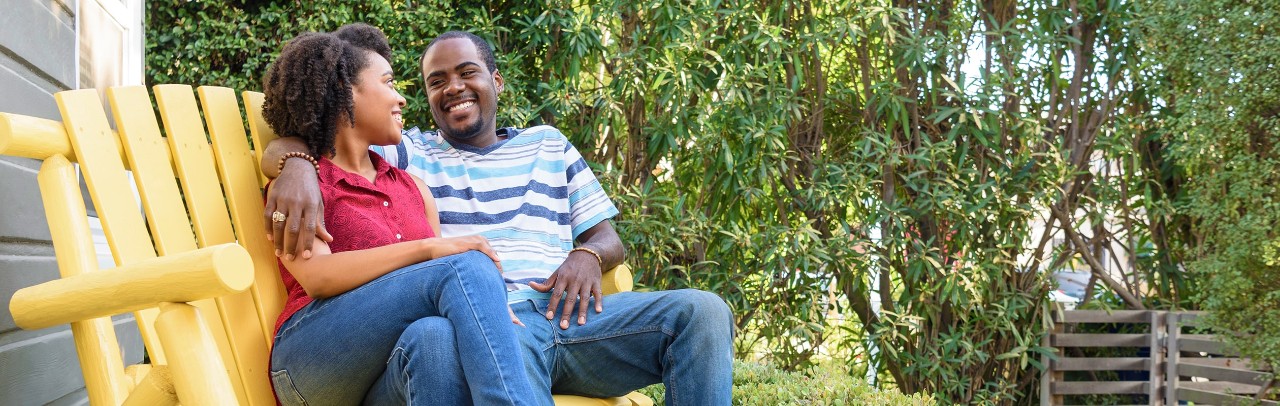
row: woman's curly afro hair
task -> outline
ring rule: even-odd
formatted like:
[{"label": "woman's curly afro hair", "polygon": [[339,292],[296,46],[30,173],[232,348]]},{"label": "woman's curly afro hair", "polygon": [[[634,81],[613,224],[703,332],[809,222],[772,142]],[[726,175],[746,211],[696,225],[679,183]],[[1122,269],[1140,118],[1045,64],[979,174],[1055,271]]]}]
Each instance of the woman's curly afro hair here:
[{"label": "woman's curly afro hair", "polygon": [[276,61],[269,68],[264,81],[265,102],[263,109],[264,119],[277,134],[284,137],[297,137],[305,142],[313,155],[318,157],[333,155],[337,126],[341,121],[354,126],[354,109],[351,89],[357,82],[359,73],[367,64],[367,53],[372,52],[390,61],[391,53],[385,34],[373,26],[358,23],[344,26],[332,33],[304,33],[287,42]]}]

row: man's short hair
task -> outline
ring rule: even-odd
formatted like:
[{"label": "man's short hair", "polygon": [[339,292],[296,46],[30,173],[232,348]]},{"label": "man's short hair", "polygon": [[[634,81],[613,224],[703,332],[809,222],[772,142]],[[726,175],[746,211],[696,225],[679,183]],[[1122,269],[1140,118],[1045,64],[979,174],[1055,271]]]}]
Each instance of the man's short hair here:
[{"label": "man's short hair", "polygon": [[492,47],[489,42],[478,36],[472,33],[464,31],[448,31],[436,37],[429,42],[420,59],[420,63],[425,60],[426,52],[430,50],[436,43],[444,40],[462,38],[468,39],[474,44],[490,73],[496,71],[496,63]]}]

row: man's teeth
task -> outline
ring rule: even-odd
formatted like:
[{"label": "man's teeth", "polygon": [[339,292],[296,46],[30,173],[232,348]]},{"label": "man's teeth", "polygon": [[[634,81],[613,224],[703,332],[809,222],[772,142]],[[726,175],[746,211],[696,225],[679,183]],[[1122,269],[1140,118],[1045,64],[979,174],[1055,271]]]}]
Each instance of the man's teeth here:
[{"label": "man's teeth", "polygon": [[402,114],[393,114],[393,119],[398,122],[401,123],[403,123],[403,119]]},{"label": "man's teeth", "polygon": [[472,102],[465,102],[454,106],[449,109],[450,112],[456,111],[473,106],[476,103]]}]

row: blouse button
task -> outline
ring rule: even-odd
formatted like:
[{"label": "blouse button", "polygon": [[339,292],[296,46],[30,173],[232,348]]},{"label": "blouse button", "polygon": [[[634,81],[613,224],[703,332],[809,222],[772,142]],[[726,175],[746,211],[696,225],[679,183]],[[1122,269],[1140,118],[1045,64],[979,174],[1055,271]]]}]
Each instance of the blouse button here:
[{"label": "blouse button", "polygon": [[384,207],[385,207],[389,206],[389,202],[388,201],[384,201],[383,203]]},{"label": "blouse button", "polygon": [[401,239],[401,234],[396,234],[396,238],[399,239]]}]

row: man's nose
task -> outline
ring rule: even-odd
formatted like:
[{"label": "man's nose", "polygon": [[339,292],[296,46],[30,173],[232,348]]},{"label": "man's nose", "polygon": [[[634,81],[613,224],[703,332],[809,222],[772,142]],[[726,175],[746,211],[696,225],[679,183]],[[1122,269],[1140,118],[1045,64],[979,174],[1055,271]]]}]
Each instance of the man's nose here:
[{"label": "man's nose", "polygon": [[465,88],[463,81],[458,79],[451,79],[446,85],[445,89],[447,94],[451,95],[456,94],[462,92]]}]

